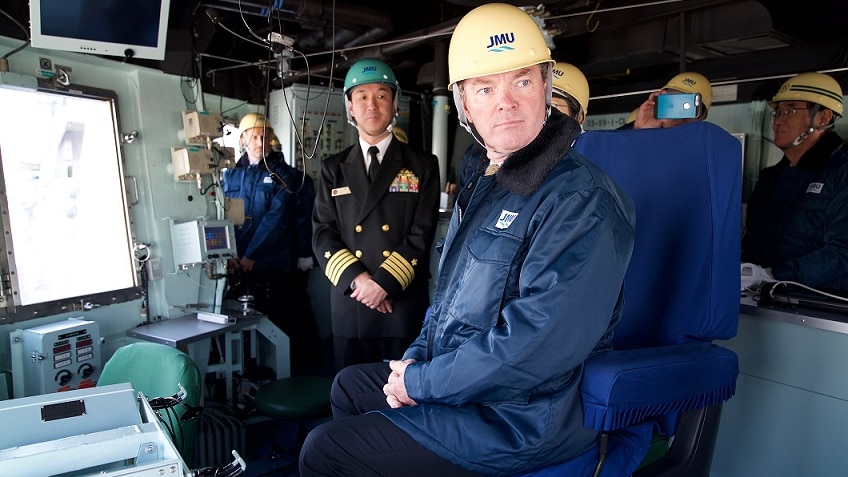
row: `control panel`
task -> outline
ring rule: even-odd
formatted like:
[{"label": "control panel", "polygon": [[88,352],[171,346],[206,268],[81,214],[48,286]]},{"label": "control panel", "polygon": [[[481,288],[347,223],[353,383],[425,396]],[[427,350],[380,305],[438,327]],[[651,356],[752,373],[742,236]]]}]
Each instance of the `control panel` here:
[{"label": "control panel", "polygon": [[13,357],[14,397],[22,397],[94,387],[102,369],[99,328],[98,323],[78,318],[71,318],[67,320],[17,331],[10,334],[12,353],[19,355]]}]

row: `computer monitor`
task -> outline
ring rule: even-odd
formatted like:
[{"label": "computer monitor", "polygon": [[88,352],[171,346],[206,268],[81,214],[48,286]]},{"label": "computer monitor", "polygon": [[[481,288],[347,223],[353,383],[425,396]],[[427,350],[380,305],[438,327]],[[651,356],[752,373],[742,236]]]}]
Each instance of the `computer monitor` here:
[{"label": "computer monitor", "polygon": [[106,0],[30,0],[31,43],[33,47],[93,54],[159,60],[164,60],[165,54],[170,0],[146,0],[140,1]]},{"label": "computer monitor", "polygon": [[233,224],[228,222],[222,223],[214,222],[216,223],[205,222],[203,225],[204,240],[203,244],[207,254],[227,253],[233,248],[230,242],[230,235],[229,231]]},{"label": "computer monitor", "polygon": [[199,219],[173,224],[171,228],[175,265],[179,267],[223,259],[237,258],[237,252],[235,239],[234,224],[231,220],[210,220]]}]

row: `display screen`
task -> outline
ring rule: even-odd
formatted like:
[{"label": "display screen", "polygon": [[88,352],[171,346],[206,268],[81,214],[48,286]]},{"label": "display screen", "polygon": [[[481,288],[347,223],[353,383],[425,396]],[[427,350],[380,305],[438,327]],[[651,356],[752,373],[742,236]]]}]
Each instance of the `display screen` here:
[{"label": "display screen", "polygon": [[225,250],[230,248],[229,244],[227,227],[223,226],[208,226],[204,228],[206,248],[207,251],[219,250],[223,249]]},{"label": "display screen", "polygon": [[170,0],[149,0],[137,1],[115,0],[30,0],[31,42],[34,47],[64,50],[106,55],[154,59],[160,60],[164,58]]},{"label": "display screen", "polygon": [[[127,290],[133,296],[136,284],[135,257],[128,209],[117,123],[117,96],[102,89],[98,94],[75,85],[81,93],[75,95],[59,91],[0,88],[0,101],[3,111],[16,113],[0,115],[0,183],[5,201],[3,215],[8,221],[4,254],[12,261],[12,296],[16,306],[38,306],[40,310],[69,311],[68,303],[79,303],[81,297]],[[32,124],[38,124],[38,141],[27,139]],[[57,237],[61,237],[61,246],[57,246]],[[31,318],[35,313],[23,313]]]},{"label": "display screen", "polygon": [[[48,35],[152,47],[156,46],[159,29],[159,17],[161,2],[155,0],[133,1],[129,2],[123,1],[77,2],[65,0],[41,0],[42,7],[41,16],[42,33]],[[88,8],[82,8],[85,3],[94,3]]]}]

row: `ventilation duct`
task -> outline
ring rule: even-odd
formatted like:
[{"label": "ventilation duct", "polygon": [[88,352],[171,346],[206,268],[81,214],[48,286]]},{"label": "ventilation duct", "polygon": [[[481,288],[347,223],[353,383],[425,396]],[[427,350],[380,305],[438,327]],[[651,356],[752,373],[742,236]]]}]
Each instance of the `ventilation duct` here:
[{"label": "ventilation duct", "polygon": [[[679,63],[681,52],[681,34],[685,40],[683,54],[692,61],[747,54],[797,45],[799,43],[790,36],[779,32],[775,29],[769,11],[757,1],[745,1],[737,3],[726,3],[710,8],[687,11],[676,16],[634,23],[613,32],[605,31],[603,35],[594,36],[588,44],[587,63],[580,67],[587,75],[598,76],[611,74],[638,66],[643,68],[654,66]],[[681,19],[685,29],[681,31]]]}]

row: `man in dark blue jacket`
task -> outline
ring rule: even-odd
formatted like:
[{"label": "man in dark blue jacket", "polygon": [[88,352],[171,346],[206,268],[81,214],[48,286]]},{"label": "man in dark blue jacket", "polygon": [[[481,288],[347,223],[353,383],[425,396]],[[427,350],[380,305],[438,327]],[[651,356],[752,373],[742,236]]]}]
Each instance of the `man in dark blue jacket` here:
[{"label": "man in dark blue jacket", "polygon": [[742,243],[742,261],[758,264],[771,273],[776,280],[794,281],[809,286],[848,296],[848,146],[832,129],[835,121],[843,114],[843,97],[841,87],[831,76],[819,73],[803,73],[787,80],[769,104],[772,108],[774,144],[784,152],[783,158],[775,165],[763,170],[747,204],[745,233]]},{"label": "man in dark blue jacket", "polygon": [[300,459],[300,476],[464,476],[481,474],[511,476],[591,454],[599,434],[584,427],[579,387],[585,359],[594,351],[608,348],[621,311],[623,281],[634,244],[634,211],[632,202],[604,173],[570,147],[580,130],[578,122],[551,107],[551,70],[553,62],[539,27],[526,12],[509,4],[493,3],[474,8],[456,26],[449,48],[450,84],[461,122],[485,148],[488,165],[459,193],[445,240],[433,302],[420,334],[400,360],[347,367],[337,375],[331,395],[335,420],[317,427],[307,437]]},{"label": "man in dark blue jacket", "polygon": [[321,353],[318,329],[306,289],[306,272],[314,266],[311,248],[311,216],[314,200],[314,188],[311,178],[286,163],[282,153],[273,151],[270,144],[275,134],[263,115],[249,112],[241,121],[239,127],[239,142],[244,152],[235,167],[224,171],[223,188],[226,198],[239,199],[243,203],[244,223],[236,226],[236,239],[238,260],[234,267],[237,279],[229,296],[248,294],[254,296],[256,308],[267,315],[291,340],[292,367],[296,369],[318,363]]}]

